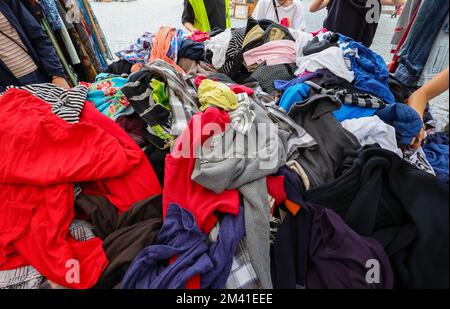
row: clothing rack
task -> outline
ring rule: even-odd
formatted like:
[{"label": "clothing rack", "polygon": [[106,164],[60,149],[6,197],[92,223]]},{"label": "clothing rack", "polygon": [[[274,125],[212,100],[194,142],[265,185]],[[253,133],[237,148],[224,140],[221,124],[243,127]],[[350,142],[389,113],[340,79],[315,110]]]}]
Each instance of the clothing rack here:
[{"label": "clothing rack", "polygon": [[64,68],[69,83],[73,86],[77,85],[79,81],[93,82],[98,74],[106,70],[108,66],[107,60],[113,60],[113,56],[106,41],[105,36],[101,28],[90,4],[88,0],[43,0],[39,1],[33,0],[21,0],[23,4],[27,7],[34,17],[38,20],[49,37]]}]

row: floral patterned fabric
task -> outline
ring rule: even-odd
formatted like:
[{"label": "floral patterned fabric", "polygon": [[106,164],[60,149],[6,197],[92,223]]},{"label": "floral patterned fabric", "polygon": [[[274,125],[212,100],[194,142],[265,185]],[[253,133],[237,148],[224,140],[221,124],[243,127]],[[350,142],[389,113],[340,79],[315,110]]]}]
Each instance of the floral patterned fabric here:
[{"label": "floral patterned fabric", "polygon": [[97,76],[95,83],[90,85],[87,100],[92,102],[99,111],[110,118],[114,119],[114,120],[123,115],[129,114],[125,111],[130,110],[129,106],[130,104],[128,100],[122,92],[121,89],[128,81],[128,79],[120,76],[102,73]]}]

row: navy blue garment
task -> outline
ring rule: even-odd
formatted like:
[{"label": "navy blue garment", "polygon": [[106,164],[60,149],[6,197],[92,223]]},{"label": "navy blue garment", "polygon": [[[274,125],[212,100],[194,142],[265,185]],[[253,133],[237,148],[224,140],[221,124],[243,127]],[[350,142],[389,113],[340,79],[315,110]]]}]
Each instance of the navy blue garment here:
[{"label": "navy blue garment", "polygon": [[[130,266],[122,282],[122,287],[126,289],[181,289],[185,288],[186,284],[193,276],[198,274],[203,275],[212,269],[213,265],[207,254],[208,248],[206,241],[208,237],[200,231],[192,214],[176,205],[170,205],[162,228],[155,244],[144,249],[135,259]],[[174,257],[177,257],[173,264],[169,264],[169,260]]]},{"label": "navy blue garment", "polygon": [[183,58],[187,58],[196,61],[202,61],[206,60],[205,44],[203,43],[198,43],[189,39],[187,39],[182,42],[179,52],[178,50],[178,57],[179,59]]},{"label": "navy blue garment", "polygon": [[332,182],[305,192],[303,197],[307,202],[317,204],[331,209],[340,215],[348,226],[361,236],[374,238],[381,243],[390,259],[395,275],[395,286],[399,288],[449,288],[449,187],[443,184],[434,176],[420,170],[394,153],[375,146],[368,146],[357,152],[349,151],[336,180]]},{"label": "navy blue garment", "polygon": [[435,172],[437,177],[445,184],[449,184],[449,139],[448,135],[442,132],[437,133],[427,137],[425,145],[423,147],[427,159],[433,168]]},{"label": "navy blue garment", "polygon": [[[21,39],[28,51],[31,57],[42,73],[49,79],[54,76],[64,77],[65,73],[54,48],[51,42],[37,21],[19,0],[5,0],[0,2],[0,11],[17,31]],[[21,85],[15,77],[0,59],[0,91],[4,90],[5,87],[11,85]]]},{"label": "navy blue garment", "polygon": [[413,140],[420,132],[423,126],[423,122],[418,113],[408,105],[401,103],[394,103],[396,104],[391,104],[381,110],[377,110],[375,114],[386,123],[394,127],[396,130],[397,139],[399,146],[410,145]]},{"label": "navy blue garment", "polygon": [[31,73],[18,79],[20,84],[22,85],[39,84],[43,83],[47,83],[49,82],[48,77],[39,70],[36,71]]},{"label": "navy blue garment", "polygon": [[286,166],[282,166],[279,170],[275,176],[284,176],[285,181],[284,182],[284,190],[286,194],[287,199],[301,206],[304,204],[304,200],[302,194],[305,190],[304,185],[298,174],[291,169]]},{"label": "navy blue garment", "polygon": [[340,40],[340,45],[345,51],[348,49],[357,50],[357,53],[351,52],[346,53],[345,57],[349,59],[351,63],[352,70],[355,74],[355,78],[353,82],[354,88],[365,93],[371,94],[382,99],[387,103],[395,103],[394,95],[391,92],[388,83],[389,77],[389,72],[385,62],[382,57],[360,43],[357,42],[350,38],[341,35]]},{"label": "navy blue garment", "polygon": [[399,79],[404,84],[411,87],[416,86],[426,64],[436,39],[440,32],[449,13],[449,0],[424,0],[408,36],[407,40],[401,49],[400,53],[399,66],[394,76]]},{"label": "navy blue garment", "polygon": [[[184,289],[188,281],[195,275],[200,275],[202,288],[213,288],[217,289],[224,288],[227,279],[231,270],[232,261],[237,245],[243,236],[243,217],[242,212],[238,217],[226,216],[221,223],[218,241],[208,246],[207,237],[199,228],[193,215],[188,211],[172,203],[168,209],[163,226],[154,245],[145,248],[135,259],[129,268],[122,282],[122,287],[126,289]],[[176,257],[172,264],[169,264],[169,259]]]},{"label": "navy blue garment", "polygon": [[222,289],[224,288],[230,274],[234,254],[236,251],[238,243],[243,239],[245,233],[244,216],[244,206],[240,207],[239,215],[236,217],[232,215],[224,215],[220,223],[219,237],[215,243],[211,244],[209,251],[209,255],[214,266],[212,270],[201,277],[201,289]]}]

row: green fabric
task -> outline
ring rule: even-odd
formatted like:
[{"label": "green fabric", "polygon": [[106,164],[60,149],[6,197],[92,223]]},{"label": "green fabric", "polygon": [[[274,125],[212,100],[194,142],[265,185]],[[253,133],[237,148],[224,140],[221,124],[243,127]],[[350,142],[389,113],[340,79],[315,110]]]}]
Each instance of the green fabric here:
[{"label": "green fabric", "polygon": [[[212,31],[211,30],[211,28],[206,8],[204,3],[203,0],[189,0],[190,3],[194,11],[195,18],[194,23],[194,28],[201,31],[206,32]],[[226,28],[231,28],[231,20],[229,6],[229,0],[225,0],[226,23]]]},{"label": "green fabric", "polygon": [[229,0],[225,0],[225,4],[226,8],[225,6],[226,14],[226,27],[227,29],[231,28],[231,21],[230,12],[229,7],[230,9]]},{"label": "green fabric", "polygon": [[163,106],[167,109],[170,110],[170,106],[169,97],[166,91],[166,84],[156,79],[152,79],[151,84],[153,90],[152,97],[155,102],[155,103],[159,104]]},{"label": "green fabric", "polygon": [[164,148],[163,146],[162,150],[170,148],[173,145],[174,141],[174,137],[168,132],[160,125],[156,125],[154,126],[148,126],[147,131],[148,129],[148,132],[156,136],[161,139],[164,143]]},{"label": "green fabric", "polygon": [[203,0],[189,0],[190,3],[194,11],[195,18],[194,23],[194,27],[198,30],[205,32],[207,32],[211,30],[209,20],[205,6]]},{"label": "green fabric", "polygon": [[204,80],[201,84],[198,90],[199,99],[201,106],[199,111],[205,111],[209,107],[215,106],[223,109],[226,111],[235,110],[238,106],[238,102],[236,94],[232,91],[231,91],[229,87],[222,83],[217,82],[210,80]]}]

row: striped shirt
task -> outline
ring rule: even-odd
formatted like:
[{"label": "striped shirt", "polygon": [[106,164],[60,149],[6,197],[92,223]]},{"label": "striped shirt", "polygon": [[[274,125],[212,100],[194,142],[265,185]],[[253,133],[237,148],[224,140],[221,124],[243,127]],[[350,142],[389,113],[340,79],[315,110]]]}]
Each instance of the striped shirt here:
[{"label": "striped shirt", "polygon": [[[16,44],[20,44],[24,48],[26,48],[16,30],[10,23],[6,17],[0,12],[0,58],[6,66],[12,73],[16,78],[20,78],[25,76],[37,70],[38,69],[36,65],[30,56],[20,47]],[[10,40],[11,37],[14,41]],[[7,36],[3,35],[6,34]]]}]

